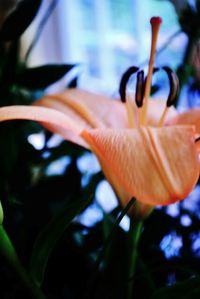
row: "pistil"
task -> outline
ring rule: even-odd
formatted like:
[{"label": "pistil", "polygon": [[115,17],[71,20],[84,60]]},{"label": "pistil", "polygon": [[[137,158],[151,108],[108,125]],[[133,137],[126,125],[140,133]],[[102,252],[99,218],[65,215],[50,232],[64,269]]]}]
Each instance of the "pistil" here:
[{"label": "pistil", "polygon": [[148,69],[147,78],[145,86],[144,97],[144,103],[142,107],[141,106],[140,119],[140,123],[143,125],[147,124],[146,123],[146,118],[148,106],[148,102],[150,94],[151,85],[153,69],[156,51],[156,47],[158,35],[160,27],[162,20],[160,17],[152,17],[150,21],[151,25],[152,32],[151,47],[150,57],[149,62]]}]

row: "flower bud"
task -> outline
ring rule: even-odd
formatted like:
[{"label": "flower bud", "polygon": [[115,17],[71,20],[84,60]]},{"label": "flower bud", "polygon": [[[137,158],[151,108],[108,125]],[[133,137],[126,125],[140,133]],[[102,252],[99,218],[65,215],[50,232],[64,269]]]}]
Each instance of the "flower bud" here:
[{"label": "flower bud", "polygon": [[0,225],[2,225],[3,219],[3,211],[1,203],[1,200],[0,203]]}]

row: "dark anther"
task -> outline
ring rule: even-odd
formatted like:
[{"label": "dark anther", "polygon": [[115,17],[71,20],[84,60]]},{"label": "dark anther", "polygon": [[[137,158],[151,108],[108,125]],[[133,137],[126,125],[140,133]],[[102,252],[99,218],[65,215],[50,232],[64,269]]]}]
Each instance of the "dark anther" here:
[{"label": "dark anther", "polygon": [[177,76],[175,72],[174,72],[168,67],[167,66],[163,67],[163,69],[167,74],[169,79],[170,89],[169,94],[167,100],[167,107],[169,107],[173,105],[177,94],[179,89],[179,81]]},{"label": "dark anther", "polygon": [[132,75],[138,71],[139,69],[139,68],[135,66],[131,66],[133,67],[128,68],[122,76],[120,83],[119,91],[121,99],[122,102],[126,102],[126,87],[129,80],[131,76]]},{"label": "dark anther", "polygon": [[142,107],[143,103],[144,92],[145,88],[144,71],[142,70],[138,72],[137,75],[136,88],[135,101],[138,108],[141,107]]}]

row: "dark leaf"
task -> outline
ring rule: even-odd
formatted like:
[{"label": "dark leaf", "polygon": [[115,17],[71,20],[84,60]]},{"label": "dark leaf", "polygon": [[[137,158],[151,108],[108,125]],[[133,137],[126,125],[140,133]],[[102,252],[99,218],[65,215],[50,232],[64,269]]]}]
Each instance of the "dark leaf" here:
[{"label": "dark leaf", "polygon": [[155,84],[151,87],[151,95],[154,95],[158,90],[159,92],[160,86],[156,84]]},{"label": "dark leaf", "polygon": [[76,88],[78,85],[78,77],[75,77],[73,80],[68,83],[67,87],[70,88]]},{"label": "dark leaf", "polygon": [[32,51],[36,45],[42,33],[45,26],[54,10],[59,1],[60,0],[52,0],[49,4],[49,5],[46,10],[45,13],[41,19],[38,25],[38,27],[36,31],[35,35],[29,47],[25,56],[25,61],[27,61]]},{"label": "dark leaf", "polygon": [[[4,105],[12,104],[12,99],[8,97],[7,96],[8,92],[9,92],[12,85],[14,81],[15,76],[18,62],[19,46],[19,41],[13,41],[15,42],[11,43],[6,55],[5,54],[4,61],[2,66],[1,75],[0,85],[1,95],[1,106]],[[9,102],[5,102],[8,100],[9,100]]]},{"label": "dark leaf", "polygon": [[60,210],[54,217],[47,225],[39,235],[35,243],[32,254],[30,266],[30,273],[33,279],[37,285],[41,285],[42,283],[47,263],[51,253],[57,242],[71,222],[75,216],[79,214],[91,201],[91,197],[86,200],[80,199],[82,200],[77,200],[72,203],[68,203],[63,207]]},{"label": "dark leaf", "polygon": [[152,299],[169,299],[167,298],[174,299],[180,298],[185,299],[189,299],[200,298],[200,286],[199,288],[200,283],[200,279],[199,277],[195,277],[176,284],[172,286],[168,287],[162,288],[156,291],[151,298]]},{"label": "dark leaf", "polygon": [[113,238],[116,234],[117,230],[118,232],[119,225],[122,220],[127,213],[133,206],[135,202],[135,198],[131,198],[127,205],[125,207],[121,212],[117,218],[112,226],[111,230],[106,232],[106,237],[103,246],[100,251],[98,256],[95,262],[94,269],[94,270],[91,277],[89,281],[88,288],[87,292],[88,298],[93,298],[91,295],[93,294],[96,283],[98,272],[98,270],[102,262],[106,252],[113,239]]},{"label": "dark leaf", "polygon": [[61,78],[75,66],[76,65],[70,64],[71,65],[64,64],[56,65],[52,64],[48,64],[50,65],[46,65],[38,67],[31,68],[23,70],[16,76],[16,80],[15,80],[17,84],[23,87],[30,89],[30,90],[43,89],[50,85],[54,83]]},{"label": "dark leaf", "polygon": [[3,41],[9,41],[13,40],[18,39],[30,24],[34,18],[41,4],[42,0],[22,0],[24,1],[20,1],[18,5],[14,11],[8,16],[3,24],[3,25],[0,32],[0,40]]}]

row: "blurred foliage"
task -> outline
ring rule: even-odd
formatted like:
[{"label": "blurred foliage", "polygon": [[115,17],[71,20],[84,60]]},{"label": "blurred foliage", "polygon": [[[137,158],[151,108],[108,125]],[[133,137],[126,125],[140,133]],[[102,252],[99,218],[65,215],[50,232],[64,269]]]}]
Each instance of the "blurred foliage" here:
[{"label": "blurred foliage", "polygon": [[[177,69],[177,74],[179,79],[180,85],[180,91],[177,96],[177,100],[176,102],[177,106],[180,98],[182,89],[187,86],[188,90],[188,96],[189,98],[192,91],[193,96],[196,91],[199,95],[200,86],[199,73],[199,54],[197,58],[195,53],[198,46],[198,43],[200,39],[200,4],[199,0],[190,1],[188,0],[178,1],[180,0],[167,0],[172,3],[177,13],[177,18],[180,26],[181,32],[185,33],[188,39],[186,48],[184,50],[184,55],[181,63]],[[195,100],[191,101],[190,105],[194,106]],[[158,0],[161,1],[167,1],[165,0]]]},{"label": "blurred foliage", "polygon": [[[54,147],[48,146],[53,134],[44,131],[45,141],[41,149],[37,149],[27,140],[31,134],[41,132],[42,128],[36,123],[24,121],[2,123],[0,127],[0,198],[4,211],[4,227],[8,233],[16,249],[20,260],[35,283],[41,286],[46,298],[113,298],[118,299],[126,298],[126,291],[128,283],[126,274],[128,266],[128,254],[130,250],[128,240],[128,233],[118,225],[121,210],[119,206],[108,214],[99,207],[103,215],[102,219],[90,226],[83,225],[79,220],[79,215],[95,202],[95,193],[97,185],[104,179],[101,171],[90,176],[86,184],[82,184],[83,174],[77,166],[77,160],[85,154],[86,150],[65,141]],[[165,208],[155,209],[149,218],[145,220],[137,255],[136,274],[130,279],[133,283],[133,298],[150,298],[154,299],[177,298],[199,298],[200,292],[199,280],[200,266],[199,261],[200,251],[200,244],[195,250],[193,245],[194,237],[198,241],[199,227],[199,218],[195,211],[187,210],[181,202],[178,206],[179,214],[176,218],[167,214]],[[65,74],[72,69],[74,65],[46,65],[35,68],[28,68],[25,62],[19,60],[20,42],[20,35],[25,31],[36,15],[42,1],[30,0],[22,0],[5,20],[0,31],[0,105],[30,104],[44,93],[46,87],[58,80]],[[182,75],[181,84],[189,83],[191,78],[195,79],[192,71],[191,50],[199,38],[200,6],[196,0],[196,10],[192,9],[188,3],[180,13],[179,17],[181,28],[188,36],[188,44],[183,62],[178,71]],[[30,298],[31,296],[21,283],[7,261],[0,254],[0,298]],[[166,242],[165,249],[161,246],[165,237],[174,235],[181,236],[182,243],[177,254],[173,250],[170,256],[166,254],[167,247],[171,248],[170,242]],[[48,175],[48,167],[54,162],[66,157],[70,157],[69,162],[61,174]],[[190,225],[182,225],[180,221],[182,216],[188,216],[191,221]],[[69,87],[77,85],[77,77],[70,82]]]}]

